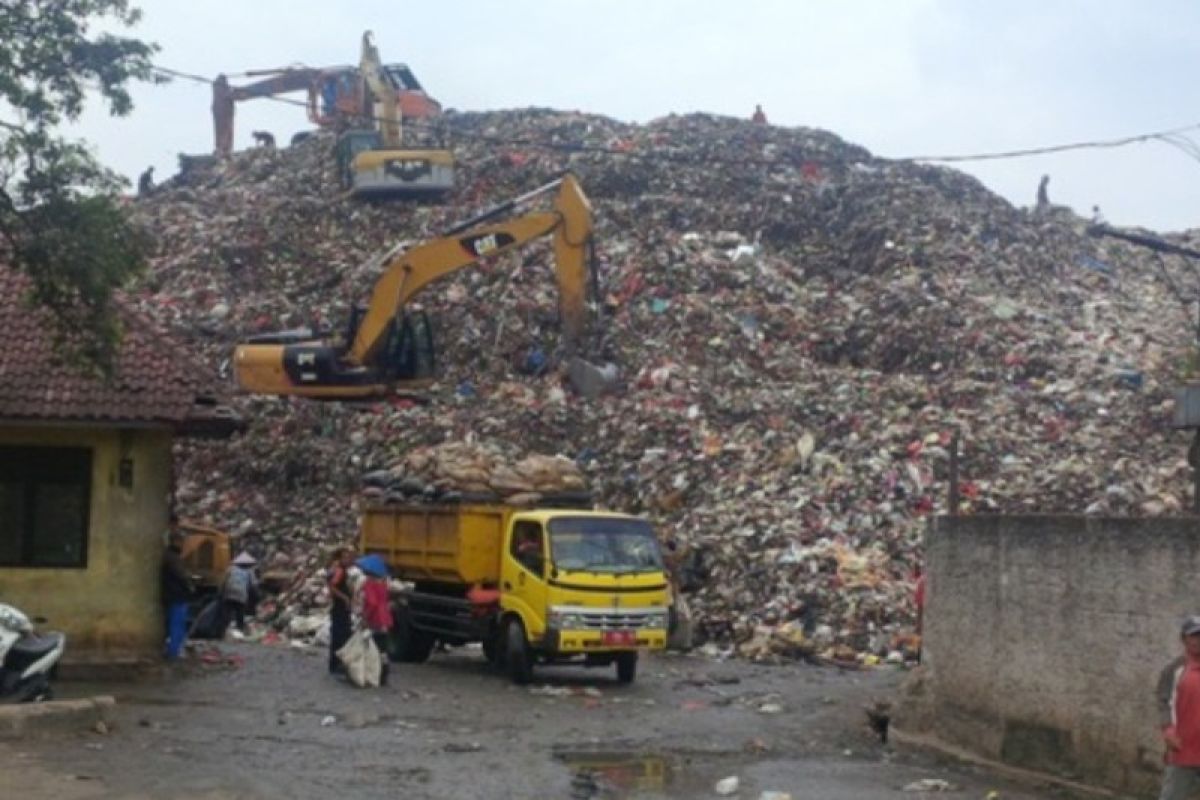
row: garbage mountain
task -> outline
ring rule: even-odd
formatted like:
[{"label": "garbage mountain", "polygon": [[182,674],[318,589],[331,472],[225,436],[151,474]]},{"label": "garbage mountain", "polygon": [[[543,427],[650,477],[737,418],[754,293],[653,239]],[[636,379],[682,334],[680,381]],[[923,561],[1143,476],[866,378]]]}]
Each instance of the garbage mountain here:
[{"label": "garbage mountain", "polygon": [[315,561],[322,545],[353,538],[362,474],[391,467],[416,448],[469,441],[521,455],[561,455],[575,461],[604,506],[648,515],[688,558],[699,635],[750,657],[823,653],[839,659],[897,656],[913,623],[912,590],[926,520],[946,510],[950,442],[959,435],[961,513],[1178,514],[1189,502],[1188,436],[1169,429],[1173,388],[1189,375],[1195,334],[1191,313],[1174,290],[1196,283],[1188,267],[1084,232],[1086,224],[1066,209],[1019,210],[957,170],[881,159],[824,131],[772,127],[705,115],[671,116],[643,125],[548,109],[450,115],[460,166],[459,187],[444,205],[364,204],[340,194],[328,138],[318,136],[288,149],[240,152],[224,163],[192,165],[135,208],[159,243],[152,270],[135,295],[148,310],[226,373],[233,343],[259,332],[308,325],[337,330],[370,291],[378,266],[370,257],[403,239],[416,243],[487,207],[571,169],[595,205],[601,321],[591,349],[619,366],[622,384],[616,393],[585,401],[570,390],[558,346],[557,305],[549,248],[538,246],[444,280],[419,297],[436,324],[442,374],[427,396],[356,405],[245,396],[238,401],[251,429],[237,441],[180,446],[178,496],[184,512],[230,528],[270,564],[298,568]]}]

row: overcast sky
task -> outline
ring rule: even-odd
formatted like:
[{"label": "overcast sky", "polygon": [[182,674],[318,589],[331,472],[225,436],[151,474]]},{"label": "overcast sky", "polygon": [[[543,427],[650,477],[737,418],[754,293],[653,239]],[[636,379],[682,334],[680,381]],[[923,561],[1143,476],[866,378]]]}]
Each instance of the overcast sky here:
[{"label": "overcast sky", "polygon": [[[373,29],[384,61],[405,61],[442,105],[468,111],[533,106],[576,109],[641,123],[672,112],[703,111],[747,117],[761,101],[773,125],[822,127],[886,157],[986,152],[1145,133],[1200,122],[1200,4],[1190,0],[1007,0],[1003,3],[968,0],[556,0],[467,1],[432,3],[389,0],[203,0],[133,0],[146,14],[136,34],[160,44],[159,64],[205,76],[299,63],[315,66],[356,63],[362,30]],[[1050,197],[1085,214],[1097,203],[1110,222],[1171,230],[1200,226],[1200,162],[1158,142],[1123,148],[960,165],[1018,205],[1032,203],[1040,175],[1051,174]],[[90,111],[78,130],[95,144],[104,162],[132,176],[154,163],[161,179],[174,171],[176,153],[211,151],[210,91],[205,85],[178,80],[164,87],[139,87],[133,116],[114,120]],[[252,129],[271,129],[281,141],[307,126],[303,109],[259,100],[238,105],[235,145],[248,146]]]}]

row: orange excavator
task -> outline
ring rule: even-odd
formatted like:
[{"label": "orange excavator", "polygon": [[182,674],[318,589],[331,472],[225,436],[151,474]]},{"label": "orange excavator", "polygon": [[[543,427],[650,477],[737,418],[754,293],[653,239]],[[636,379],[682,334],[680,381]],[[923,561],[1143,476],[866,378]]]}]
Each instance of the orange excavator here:
[{"label": "orange excavator", "polygon": [[[307,114],[310,121],[321,128],[344,129],[356,127],[373,127],[376,103],[386,102],[374,96],[360,65],[313,68],[302,66],[250,71],[234,76],[260,79],[244,85],[234,86],[224,74],[218,76],[213,85],[213,113],[216,155],[228,156],[233,148],[234,114],[235,104],[242,101],[304,91],[307,95]],[[441,115],[441,105],[426,93],[410,68],[402,63],[382,64],[377,77],[394,93],[396,109],[401,118],[431,118]]]}]

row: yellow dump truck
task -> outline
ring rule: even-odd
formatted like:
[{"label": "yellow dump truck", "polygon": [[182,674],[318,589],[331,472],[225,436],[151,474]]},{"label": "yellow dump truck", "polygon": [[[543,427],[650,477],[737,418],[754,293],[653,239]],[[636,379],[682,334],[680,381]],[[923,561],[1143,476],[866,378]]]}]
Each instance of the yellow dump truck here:
[{"label": "yellow dump truck", "polygon": [[371,507],[363,514],[361,551],[384,557],[395,575],[415,585],[396,599],[391,657],[401,661],[424,662],[438,641],[454,646],[480,641],[486,658],[505,669],[515,683],[529,683],[536,663],[578,662],[586,666],[615,666],[620,682],[634,681],[639,650],[666,647],[668,620],[667,582],[658,541],[648,521],[624,514],[570,509],[524,509],[498,505]]}]

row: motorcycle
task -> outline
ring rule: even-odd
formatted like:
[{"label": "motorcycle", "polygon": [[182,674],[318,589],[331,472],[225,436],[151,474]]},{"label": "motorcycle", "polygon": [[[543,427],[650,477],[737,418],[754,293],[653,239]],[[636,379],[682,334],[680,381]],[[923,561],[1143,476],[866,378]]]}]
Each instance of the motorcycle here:
[{"label": "motorcycle", "polygon": [[57,632],[40,633],[36,631],[30,618],[13,606],[0,603],[0,703],[34,702],[51,699],[53,694],[50,682],[65,648],[65,635]]}]

